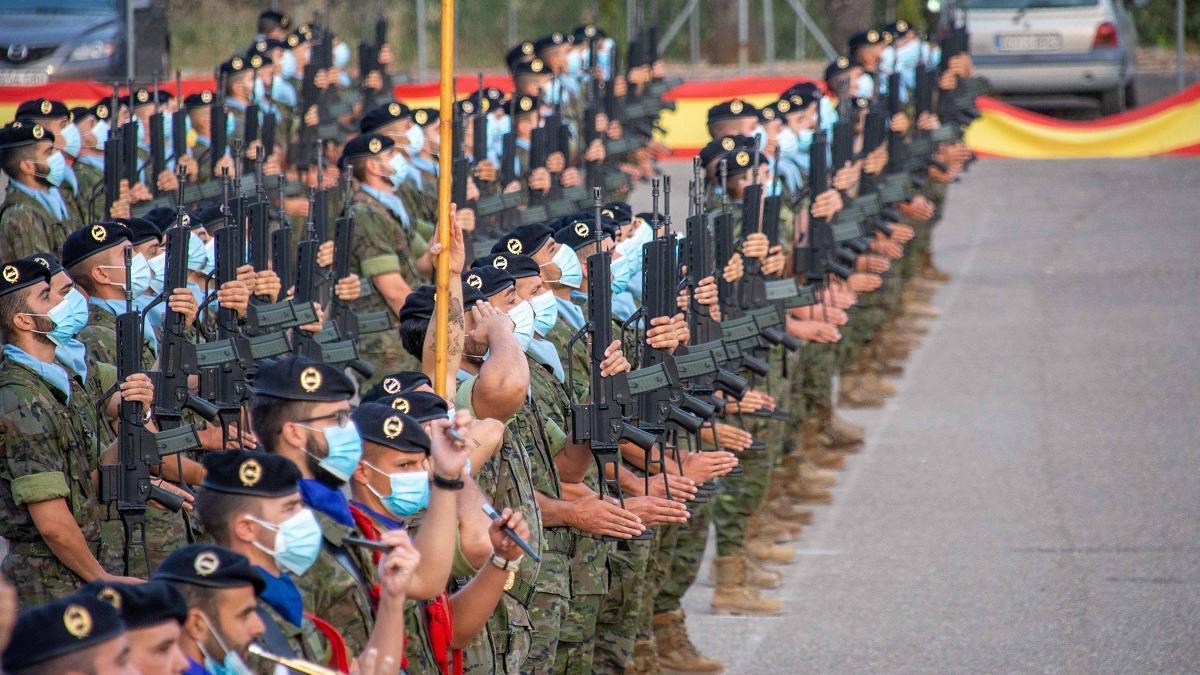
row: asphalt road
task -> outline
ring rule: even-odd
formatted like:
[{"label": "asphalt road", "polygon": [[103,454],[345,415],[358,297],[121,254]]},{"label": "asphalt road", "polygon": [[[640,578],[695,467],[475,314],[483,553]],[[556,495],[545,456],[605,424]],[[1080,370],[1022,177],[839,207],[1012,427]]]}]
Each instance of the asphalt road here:
[{"label": "asphalt road", "polygon": [[[868,427],[869,443],[842,475],[833,506],[824,507],[798,547],[798,563],[784,568],[786,615],[776,618],[719,617],[708,614],[707,568],[685,600],[692,638],[705,652],[725,660],[730,673],[989,672],[1195,672],[1200,661],[1200,483],[1196,478],[1200,403],[1200,234],[1195,215],[1200,163],[1185,158],[1092,162],[983,160],[952,191],[945,219],[935,234],[938,262],[955,277],[935,299],[944,314],[909,363],[896,395],[883,410],[847,414]],[[680,186],[684,166],[669,165]]]}]

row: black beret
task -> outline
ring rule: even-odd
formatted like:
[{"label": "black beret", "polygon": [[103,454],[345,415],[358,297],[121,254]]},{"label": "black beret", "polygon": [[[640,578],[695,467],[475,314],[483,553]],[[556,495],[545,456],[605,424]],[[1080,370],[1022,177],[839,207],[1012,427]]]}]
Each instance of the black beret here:
[{"label": "black beret", "polygon": [[219,493],[271,498],[294,494],[299,489],[298,483],[302,476],[299,470],[291,460],[280,455],[244,450],[221,451],[204,453],[203,460],[206,474],[201,484],[201,488]]},{"label": "black beret", "polygon": [[515,279],[524,278],[541,275],[540,267],[532,257],[504,252],[481,256],[471,263],[473,268],[484,267],[492,267],[506,272]]},{"label": "black beret", "polygon": [[434,286],[427,284],[413,289],[408,295],[398,315],[399,321],[415,320],[430,321],[434,311]]},{"label": "black beret", "polygon": [[116,221],[103,221],[76,229],[67,236],[62,248],[63,252],[62,263],[64,267],[70,269],[80,262],[96,254],[108,249],[132,238],[132,234],[128,228]]},{"label": "black beret", "polygon": [[43,252],[39,252],[25,257],[23,260],[27,260],[35,262],[44,267],[48,272],[51,277],[65,270],[57,257],[52,254]]},{"label": "black beret", "polygon": [[374,108],[366,113],[359,122],[359,132],[365,134],[373,132],[382,127],[396,121],[411,117],[411,109],[403,103],[393,101]]},{"label": "black beret", "polygon": [[266,53],[259,53],[254,45],[247,52],[245,56],[246,63],[248,68],[256,70],[265,66],[273,65],[274,61],[270,55]]},{"label": "black beret", "polygon": [[261,12],[258,17],[259,21],[267,20],[275,23],[281,28],[286,29],[290,27],[291,23],[289,16],[277,10],[269,9]]},{"label": "black beret", "polygon": [[642,212],[637,214],[637,218],[646,222],[652,227],[656,228],[662,226],[665,222],[665,217],[662,213],[657,214],[649,212]]},{"label": "black beret", "polygon": [[81,588],[80,592],[92,595],[112,605],[119,611],[127,629],[132,630],[154,626],[170,621],[182,623],[186,620],[188,609],[185,599],[178,590],[165,581],[160,580],[139,584],[109,583],[95,580]]},{"label": "black beret", "polygon": [[733,99],[710,107],[707,113],[707,121],[710,123],[718,121],[748,117],[758,117],[758,110],[754,105],[740,99]]},{"label": "black beret", "polygon": [[846,57],[840,56],[828,64],[824,72],[824,80],[828,82],[840,74],[850,70],[851,66],[851,61]]},{"label": "black beret", "polygon": [[540,223],[530,223],[519,226],[501,238],[492,246],[491,253],[505,252],[532,256],[541,248],[552,235],[553,231],[547,225]]},{"label": "black beret", "polygon": [[188,584],[210,588],[230,588],[252,585],[257,596],[265,589],[265,580],[244,555],[214,544],[194,543],[174,550],[162,562],[151,577],[152,581],[164,581]]},{"label": "black beret", "polygon": [[40,124],[32,124],[14,121],[0,129],[0,150],[5,150],[33,144],[42,141],[54,142],[55,136],[51,131]]},{"label": "black beret", "polygon": [[711,141],[700,151],[699,155],[702,166],[707,167],[722,156],[733,151],[739,146],[750,144],[754,141],[748,137],[740,135],[733,135],[729,136],[722,136]]},{"label": "black beret", "polygon": [[204,227],[207,229],[215,229],[213,226],[219,225],[224,223],[226,215],[221,204],[211,204],[200,209],[195,215],[194,222],[190,223],[190,227]]},{"label": "black beret", "polygon": [[490,103],[489,109],[493,109],[502,105],[505,100],[504,94],[499,88],[493,87],[487,87],[482,90],[475,91],[469,96],[474,99],[481,96]]},{"label": "black beret", "polygon": [[512,70],[514,76],[531,75],[552,75],[552,73],[547,65],[539,58],[534,58],[527,61],[523,61],[513,66]]},{"label": "black beret", "polygon": [[539,97],[535,96],[522,95],[513,99],[510,109],[510,113],[514,116],[518,116],[538,112],[540,103]]},{"label": "black beret", "polygon": [[540,38],[534,41],[534,50],[539,53],[549,48],[568,45],[568,40],[567,36],[557,31]]},{"label": "black beret", "polygon": [[372,402],[396,410],[413,418],[419,423],[423,423],[437,419],[447,419],[449,407],[445,399],[433,392],[413,391],[389,395]]},{"label": "black beret", "polygon": [[[460,109],[470,114],[475,111],[469,111],[462,104],[469,102],[476,108],[476,111],[490,112],[497,106],[503,103],[503,95],[498,89],[492,88],[485,88],[470,93],[466,98],[459,102]],[[493,98],[492,91],[500,96]]]},{"label": "black beret", "polygon": [[440,118],[440,111],[436,108],[419,108],[412,110],[413,122],[419,126],[423,127],[437,123]]},{"label": "black beret", "polygon": [[44,98],[38,98],[20,103],[14,117],[18,120],[31,120],[70,117],[70,110],[63,102]]},{"label": "black beret", "polygon": [[506,54],[505,59],[510,71],[513,70],[515,65],[523,61],[526,61],[533,57],[535,50],[533,43],[529,41],[524,41],[511,48]]},{"label": "black beret", "polygon": [[906,21],[901,19],[894,22],[886,24],[882,27],[881,32],[886,42],[890,43],[901,37],[906,35],[912,32],[912,26]]},{"label": "black beret", "polygon": [[421,426],[420,422],[394,408],[378,403],[367,403],[359,406],[354,412],[352,417],[364,441],[376,443],[398,451],[429,453],[431,448],[430,438]]},{"label": "black beret", "polygon": [[[578,221],[585,221],[592,224],[595,220],[595,216],[594,211],[582,211],[566,215],[559,218],[550,223],[551,227],[556,231],[566,227],[575,225]],[[605,214],[602,208],[600,223],[604,235],[616,238],[615,237],[620,227],[621,222],[612,216]]]},{"label": "black beret", "polygon": [[822,91],[815,83],[809,82],[804,82],[793,85],[781,95],[781,100],[786,100],[791,104],[790,109],[786,112],[794,112],[804,108],[816,101],[822,96]]},{"label": "black beret", "polygon": [[216,97],[211,90],[205,89],[202,91],[190,94],[183,99],[183,108],[190,109],[203,107],[211,105]]},{"label": "black beret", "polygon": [[253,387],[255,394],[290,400],[317,401],[340,401],[350,399],[355,393],[353,381],[339,368],[300,356],[290,356],[259,367]]},{"label": "black beret", "polygon": [[393,147],[395,143],[390,137],[374,133],[365,133],[354,138],[347,142],[343,149],[339,164],[344,167],[348,162],[361,157],[369,157],[377,155]]},{"label": "black beret", "polygon": [[245,71],[249,66],[246,59],[241,56],[234,56],[226,61],[221,63],[218,70],[221,75],[227,75]]},{"label": "black beret", "polygon": [[92,108],[84,106],[75,106],[70,109],[70,116],[71,120],[77,123],[82,121],[86,117],[93,116]]},{"label": "black beret", "polygon": [[49,283],[51,275],[48,267],[29,259],[19,259],[2,264],[0,268],[0,296],[17,291],[42,281]]},{"label": "black beret", "polygon": [[503,291],[514,286],[515,282],[514,278],[506,271],[489,266],[485,266],[467,270],[462,273],[462,281],[464,288],[471,287],[481,292],[486,298],[490,298]]},{"label": "black beret", "polygon": [[16,672],[73,653],[93,647],[118,637],[125,631],[125,626],[117,609],[112,605],[89,594],[77,592],[51,601],[23,612],[18,617],[2,659],[6,672]]},{"label": "black beret", "polygon": [[[594,217],[574,217],[571,222],[555,232],[554,237],[557,242],[572,249],[577,250],[585,246],[596,242],[596,237]],[[610,236],[601,226],[601,237]]]},{"label": "black beret", "polygon": [[848,41],[848,51],[852,56],[856,50],[867,45],[881,44],[885,41],[879,30],[871,29],[853,34]]},{"label": "black beret", "polygon": [[633,212],[631,204],[621,201],[610,201],[601,206],[601,210],[602,216],[606,216],[612,218],[622,224],[633,219]]},{"label": "black beret", "polygon": [[264,56],[268,56],[270,52],[276,49],[288,49],[287,43],[283,40],[267,37],[263,38],[255,41],[247,50],[247,58],[252,54],[258,54]]},{"label": "black beret", "polygon": [[284,39],[285,42],[288,48],[294,48],[308,41],[308,34],[300,29],[296,31],[288,34]]},{"label": "black beret", "polygon": [[418,371],[399,371],[385,377],[379,382],[362,394],[360,399],[363,403],[375,401],[394,395],[411,391],[422,385],[432,386],[431,380],[425,373]]},{"label": "black beret", "polygon": [[131,101],[134,108],[146,105],[152,105],[162,100],[156,101],[152,91],[144,87],[134,90],[129,94],[122,96],[118,99],[120,105],[130,107]]},{"label": "black beret", "polygon": [[584,24],[574,28],[571,33],[573,39],[575,43],[582,43],[588,40],[607,37],[606,33],[601,29],[593,24]]},{"label": "black beret", "polygon": [[142,217],[157,226],[160,231],[164,231],[176,222],[176,210],[171,207],[157,207],[145,213]]},{"label": "black beret", "polygon": [[[122,218],[113,219],[123,224],[130,230],[131,236],[131,243],[135,246],[151,240],[160,240],[162,236],[162,229],[153,221],[146,218],[133,217],[128,219]],[[170,222],[174,223],[174,216],[173,209],[168,209],[172,211],[172,218]]]}]

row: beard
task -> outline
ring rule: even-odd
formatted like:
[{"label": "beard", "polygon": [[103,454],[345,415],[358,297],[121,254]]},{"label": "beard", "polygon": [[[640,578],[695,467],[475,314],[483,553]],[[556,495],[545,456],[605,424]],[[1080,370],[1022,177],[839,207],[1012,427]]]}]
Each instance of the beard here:
[{"label": "beard", "polygon": [[340,489],[346,482],[320,466],[321,459],[328,455],[327,449],[319,446],[315,438],[310,437],[307,442],[305,460],[310,473],[321,483],[333,489]]}]

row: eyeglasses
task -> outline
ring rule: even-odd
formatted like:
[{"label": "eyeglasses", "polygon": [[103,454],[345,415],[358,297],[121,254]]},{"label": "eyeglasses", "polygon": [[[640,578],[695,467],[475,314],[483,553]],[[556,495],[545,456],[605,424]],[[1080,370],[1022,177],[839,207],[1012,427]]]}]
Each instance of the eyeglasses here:
[{"label": "eyeglasses", "polygon": [[343,427],[349,424],[351,420],[351,411],[344,410],[320,416],[312,417],[295,421],[298,423],[307,423],[330,419],[335,419],[338,427]]}]

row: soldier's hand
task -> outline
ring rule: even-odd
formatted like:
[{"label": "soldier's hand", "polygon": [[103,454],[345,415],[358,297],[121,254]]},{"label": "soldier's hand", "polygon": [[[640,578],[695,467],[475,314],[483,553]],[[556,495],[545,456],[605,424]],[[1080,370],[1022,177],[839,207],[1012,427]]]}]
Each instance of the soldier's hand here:
[{"label": "soldier's hand", "polygon": [[167,306],[169,310],[183,315],[184,323],[185,326],[190,325],[195,319],[198,313],[198,305],[195,297],[191,290],[185,287],[173,289],[167,299]]},{"label": "soldier's hand", "polygon": [[851,163],[847,163],[846,165],[838,169],[834,175],[833,183],[833,187],[841,191],[846,191],[852,189],[857,182],[856,176],[857,172]]},{"label": "soldier's hand", "polygon": [[138,182],[133,185],[130,190],[130,199],[131,203],[138,203],[153,200],[153,195],[144,183]]},{"label": "soldier's hand", "polygon": [[561,173],[566,167],[566,160],[563,152],[559,151],[556,151],[549,154],[546,159],[545,167],[550,173],[555,174]]},{"label": "soldier's hand", "polygon": [[718,288],[714,277],[709,276],[702,279],[693,292],[695,301],[700,305],[708,307],[712,307],[716,306],[719,300]]},{"label": "soldier's hand", "polygon": [[381,597],[403,603],[413,575],[420,562],[421,554],[412,543],[407,530],[392,530],[381,533],[380,542],[393,548],[380,560],[378,568],[378,577],[381,581],[380,587]]},{"label": "soldier's hand", "polygon": [[278,152],[270,154],[264,161],[263,166],[263,174],[266,176],[274,176],[283,173],[283,168],[282,168]]},{"label": "soldier's hand", "polygon": [[532,170],[529,180],[529,185],[530,189],[540,191],[548,191],[552,186],[550,172],[544,167],[539,167]]},{"label": "soldier's hand", "polygon": [[377,649],[372,647],[351,662],[349,671],[349,675],[393,675],[398,669],[392,656],[380,657]]},{"label": "soldier's hand", "polygon": [[335,285],[334,292],[339,299],[344,302],[352,302],[356,300],[361,296],[362,286],[361,281],[358,275],[352,273],[338,280]]},{"label": "soldier's hand", "polygon": [[590,162],[601,162],[606,158],[606,154],[604,144],[600,138],[595,138],[588,146],[584,154],[584,160]]},{"label": "soldier's hand", "polygon": [[[671,499],[681,502],[691,501],[695,499],[698,491],[697,483],[689,477],[668,473],[654,475],[650,478],[648,495],[665,498],[669,489]],[[667,477],[664,483],[663,476]]]},{"label": "soldier's hand", "polygon": [[325,171],[322,177],[322,188],[331,190],[340,187],[340,170],[335,166],[326,166]]},{"label": "soldier's hand", "polygon": [[881,274],[890,270],[890,263],[888,259],[884,257],[875,255],[865,254],[859,256],[856,261],[855,270],[859,272],[867,272],[877,274]]},{"label": "soldier's hand", "polygon": [[604,350],[605,357],[600,366],[600,375],[603,377],[609,377],[618,373],[627,372],[631,369],[631,364],[626,358],[621,348],[621,344],[619,340],[615,340]]},{"label": "soldier's hand", "polygon": [[882,284],[882,278],[876,274],[856,273],[849,276],[847,282],[851,289],[857,292],[869,292],[878,289]]},{"label": "soldier's hand", "polygon": [[259,153],[262,147],[260,142],[255,141],[245,148],[244,155],[246,159],[253,160],[257,159]]},{"label": "soldier's hand", "polygon": [[625,96],[628,90],[628,85],[624,77],[617,76],[613,78],[614,95],[619,98]]},{"label": "soldier's hand", "polygon": [[458,210],[455,217],[455,223],[459,230],[463,232],[473,232],[476,227],[476,221],[475,210],[471,208],[464,208]]},{"label": "soldier's hand", "polygon": [[683,460],[684,474],[698,483],[704,483],[710,480],[727,474],[738,465],[738,458],[731,452],[721,451],[692,452]]},{"label": "soldier's hand", "polygon": [[147,406],[153,404],[154,396],[154,386],[152,380],[146,373],[131,373],[119,386],[118,390],[119,401],[137,402]]},{"label": "soldier's hand", "polygon": [[574,187],[580,185],[582,181],[579,170],[576,168],[572,167],[564,170],[560,177],[560,185],[564,187]]},{"label": "soldier's hand", "polygon": [[[717,422],[716,427],[716,440],[720,442],[721,447],[737,452],[745,451],[753,441],[752,435],[748,432],[734,426]],[[702,431],[702,437],[709,442],[713,442],[713,430],[706,426]]]},{"label": "soldier's hand", "polygon": [[[457,206],[452,201],[450,208],[451,233],[450,240],[451,245],[450,252],[450,270],[452,274],[461,274],[465,265],[465,248],[464,231],[468,231],[462,225],[463,218],[458,214],[465,212],[470,214],[469,222],[473,231],[474,223],[474,209],[465,209],[458,211]],[[435,257],[441,253],[442,249],[436,229],[429,245],[428,251],[431,256]]]},{"label": "soldier's hand", "polygon": [[679,502],[655,496],[638,496],[624,499],[625,508],[639,517],[643,524],[649,527],[658,525],[684,523],[688,521],[689,516],[687,507]]},{"label": "soldier's hand", "polygon": [[243,317],[248,309],[250,294],[250,288],[246,283],[239,280],[231,280],[221,285],[217,293],[217,299],[220,307],[234,310],[239,317]]},{"label": "soldier's hand", "polygon": [[277,300],[282,290],[281,280],[277,274],[272,270],[255,271],[252,282],[254,296],[265,297],[269,298],[273,302]]},{"label": "soldier's hand", "polygon": [[331,239],[321,243],[318,249],[316,259],[318,267],[328,267],[332,264],[334,256],[334,243]]},{"label": "soldier's hand", "polygon": [[937,129],[941,126],[936,114],[927,111],[921,113],[918,117],[917,124],[918,128],[925,131],[932,131]]},{"label": "soldier's hand", "polygon": [[[320,123],[320,119],[318,109],[316,105],[312,105],[307,110],[304,115],[303,119],[305,126],[314,127]],[[318,75],[315,79],[319,79],[321,75]]]},{"label": "soldier's hand", "polygon": [[[429,436],[431,440],[430,458],[435,475],[452,480],[460,477],[470,456],[470,452],[465,440],[469,434],[474,418],[468,411],[462,410],[456,412],[455,420],[439,419],[432,420]],[[452,428],[464,441],[456,441],[450,434]]]},{"label": "soldier's hand", "polygon": [[679,345],[677,328],[673,317],[660,316],[651,319],[650,326],[646,331],[645,336],[646,342],[651,348],[663,350],[672,351]]},{"label": "soldier's hand", "polygon": [[674,327],[676,340],[680,345],[687,345],[690,341],[690,332],[685,314],[681,313],[677,313],[672,318],[672,326]]},{"label": "soldier's hand", "polygon": [[520,182],[514,180],[504,187],[504,193],[509,193],[518,192],[522,190],[522,186]]},{"label": "soldier's hand", "polygon": [[891,239],[896,242],[902,244],[906,243],[914,238],[915,234],[915,230],[911,226],[900,223],[888,223],[892,230]]},{"label": "soldier's hand", "polygon": [[372,70],[363,81],[363,86],[367,89],[377,91],[381,90],[383,87],[383,80],[381,74],[376,70]]},{"label": "soldier's hand", "polygon": [[762,259],[767,256],[770,247],[770,243],[766,235],[760,232],[755,232],[747,235],[744,240],[741,249],[742,255],[747,258]]},{"label": "soldier's hand", "polygon": [[941,74],[938,79],[938,85],[940,89],[947,91],[955,89],[957,86],[958,77],[953,70],[948,70]]},{"label": "soldier's hand", "polygon": [[488,532],[494,553],[505,560],[510,561],[516,560],[523,554],[523,550],[501,529],[507,526],[525,541],[529,541],[530,533],[529,527],[520,511],[514,511],[506,506],[500,514],[500,518],[490,523]]},{"label": "soldier's hand", "polygon": [[740,253],[734,253],[722,270],[722,279],[729,283],[733,283],[741,279],[744,275],[744,261]]},{"label": "soldier's hand", "polygon": [[238,424],[229,425],[228,442],[224,441],[224,437],[221,426],[216,424],[210,424],[202,429],[197,429],[197,435],[200,440],[202,450],[214,451],[225,450],[234,450],[242,448],[250,450],[257,448],[257,437],[248,430],[242,432],[240,445],[239,443]]},{"label": "soldier's hand", "polygon": [[911,127],[910,119],[906,113],[898,112],[891,116],[891,129],[896,132],[902,135],[906,134]]},{"label": "soldier's hand", "polygon": [[929,200],[922,195],[917,195],[907,202],[902,202],[897,205],[903,215],[922,221],[926,221],[932,218],[935,212],[935,207]]},{"label": "soldier's hand", "polygon": [[955,172],[951,171],[943,171],[936,166],[931,165],[928,170],[931,179],[939,183],[948,184],[954,181],[955,177]]},{"label": "soldier's hand", "polygon": [[882,144],[878,147],[869,153],[863,163],[863,169],[866,173],[874,175],[880,173],[887,163],[887,146]]},{"label": "soldier's hand", "polygon": [[841,338],[841,334],[835,326],[819,321],[813,321],[799,320],[789,316],[786,321],[787,333],[799,339],[819,343],[837,343]]},{"label": "soldier's hand", "polygon": [[317,71],[313,79],[314,84],[318,89],[325,90],[330,84],[330,77],[329,73],[333,68],[325,68]]},{"label": "soldier's hand", "polygon": [[619,120],[612,120],[609,124],[606,134],[610,140],[620,140],[623,136],[623,129]]},{"label": "soldier's hand", "polygon": [[573,501],[567,512],[568,526],[588,534],[627,539],[640,534],[645,530],[645,526],[636,515],[624,509],[609,499],[602,499],[595,495],[586,495]]},{"label": "soldier's hand", "polygon": [[156,179],[156,186],[159,192],[173,192],[177,190],[179,183],[178,179],[172,170],[163,170],[158,175]]},{"label": "soldier's hand", "polygon": [[903,256],[903,248],[895,242],[889,239],[880,237],[873,239],[868,243],[869,250],[873,251],[892,259],[898,259]]},{"label": "soldier's hand", "polygon": [[389,44],[385,43],[379,48],[377,59],[381,66],[385,66],[390,65],[393,61],[393,53]]},{"label": "soldier's hand", "polygon": [[832,189],[824,192],[817,196],[812,205],[812,215],[819,219],[827,219],[832,217],[843,208],[843,201],[838,191]]},{"label": "soldier's hand", "polygon": [[120,180],[119,197],[113,201],[109,214],[113,218],[130,218],[130,192],[127,180]]},{"label": "soldier's hand", "polygon": [[[195,498],[191,493],[181,488],[170,482],[160,479],[151,481],[153,485],[182,499],[181,509],[188,511],[193,511]],[[167,506],[151,498],[146,505],[165,511],[169,511]]]},{"label": "soldier's hand", "polygon": [[290,216],[302,217],[308,215],[309,205],[307,197],[299,196],[301,197],[284,197],[283,209],[286,214]]},{"label": "soldier's hand", "polygon": [[466,198],[468,202],[477,201],[481,195],[480,191],[474,179],[468,179],[467,183]]},{"label": "soldier's hand", "polygon": [[771,246],[769,255],[763,262],[761,266],[763,274],[770,276],[776,275],[782,272],[786,265],[786,259],[781,245]]},{"label": "soldier's hand", "polygon": [[474,327],[469,336],[474,342],[487,346],[495,336],[503,334],[511,335],[515,325],[513,321],[506,313],[502,312],[491,303],[487,301],[477,302],[469,311],[472,315]]},{"label": "soldier's hand", "polygon": [[232,157],[228,155],[225,155],[216,163],[214,175],[218,178],[222,175],[222,170],[227,169],[231,177],[234,175],[234,161]]},{"label": "soldier's hand", "polygon": [[199,172],[199,166],[195,158],[189,155],[184,155],[176,160],[178,165],[184,167],[188,181],[195,181]]},{"label": "soldier's hand", "polygon": [[835,306],[824,305],[821,309],[821,320],[831,325],[838,326],[845,325],[848,321],[848,314],[842,309]]},{"label": "soldier's hand", "polygon": [[105,583],[112,584],[137,585],[146,583],[146,580],[136,577],[107,574],[100,576],[97,580]]},{"label": "soldier's hand", "polygon": [[477,180],[490,183],[496,180],[498,173],[496,165],[491,160],[485,159],[480,161],[475,165],[474,176]]}]

